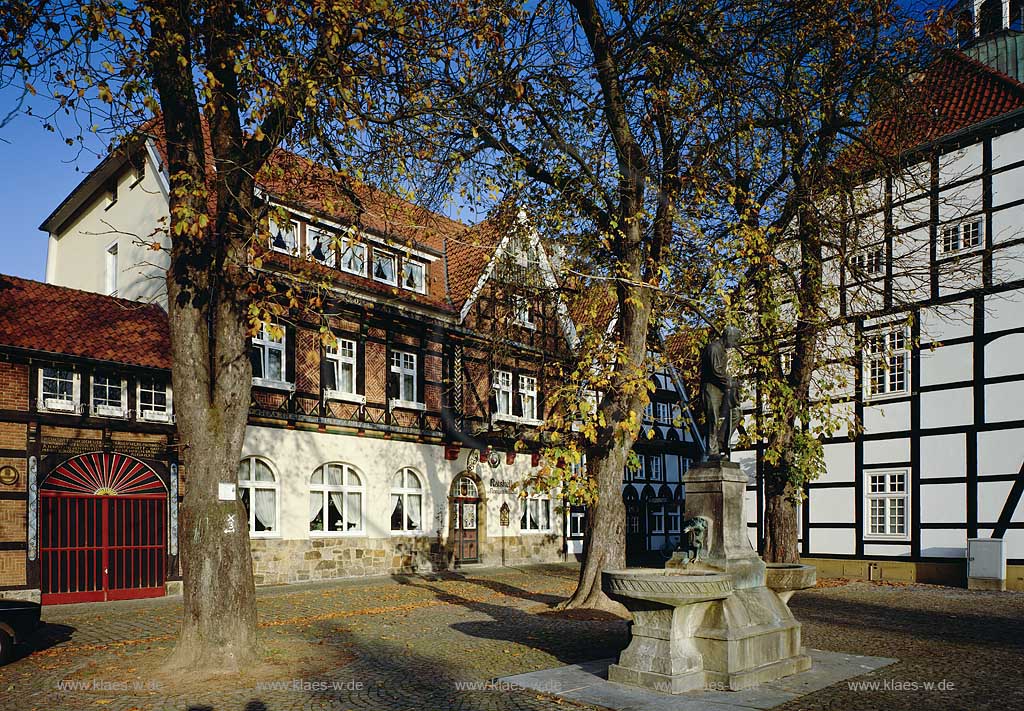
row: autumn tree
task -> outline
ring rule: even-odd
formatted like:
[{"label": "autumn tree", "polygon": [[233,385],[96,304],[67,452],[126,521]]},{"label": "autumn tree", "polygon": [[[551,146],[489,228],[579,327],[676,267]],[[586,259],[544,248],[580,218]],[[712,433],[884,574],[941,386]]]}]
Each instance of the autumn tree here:
[{"label": "autumn tree", "polygon": [[[184,582],[184,618],[169,666],[208,673],[243,668],[256,654],[257,614],[248,534],[241,502],[218,500],[218,482],[235,482],[250,401],[251,371],[247,340],[252,330],[300,297],[284,288],[268,297],[251,270],[264,243],[266,206],[258,201],[257,183],[274,152],[284,145],[308,154],[344,152],[345,136],[358,130],[347,107],[354,97],[385,72],[383,48],[416,19],[415,5],[403,10],[384,0],[358,0],[350,3],[205,0],[191,2],[94,0],[85,4],[57,2],[23,4],[18,25],[0,36],[0,41],[19,43],[16,66],[3,79],[39,96],[31,112],[51,128],[70,123],[127,140],[142,123],[162,136],[170,184],[168,234],[170,258],[167,280],[176,415],[188,482],[182,510],[181,564]],[[330,145],[321,140],[330,128]]]},{"label": "autumn tree", "polygon": [[[742,325],[748,336],[741,350],[754,412],[747,422],[747,444],[763,443],[765,499],[764,557],[771,562],[795,562],[799,558],[796,508],[804,485],[825,470],[821,440],[842,431],[857,432],[853,410],[843,406],[857,379],[850,367],[857,344],[849,323],[840,318],[840,299],[858,300],[869,311],[881,285],[876,279],[880,225],[866,225],[863,215],[885,198],[876,188],[901,170],[897,148],[912,145],[927,117],[910,78],[934,57],[946,19],[940,15],[927,28],[909,15],[900,3],[872,0],[835,6],[809,2],[758,5],[765,34],[719,79],[735,88],[719,116],[727,126],[711,160],[713,195],[700,222],[707,236],[733,254],[713,287],[723,318]],[[913,253],[896,251],[884,258],[889,270],[903,277],[906,293],[888,293],[889,306],[910,300],[927,269]],[[845,271],[849,284],[841,284],[839,272]]]},{"label": "autumn tree", "polygon": [[[557,257],[566,287],[595,287],[611,299],[600,307],[611,338],[582,344],[580,361],[565,372],[575,385],[563,391],[560,425],[547,424],[549,441],[565,443],[580,416],[592,423],[585,441],[589,511],[584,564],[569,606],[608,606],[600,585],[601,569],[623,567],[625,515],[619,487],[648,397],[649,347],[666,265],[688,239],[679,206],[700,196],[696,188],[706,146],[709,75],[732,60],[740,16],[728,2],[657,2],[602,4],[588,0],[520,2],[489,0],[469,7],[432,5],[430,11],[443,31],[435,44],[415,42],[424,51],[397,58],[394,91],[378,94],[360,118],[409,148],[410,160],[397,166],[415,186],[427,186],[483,209],[502,203],[517,204]],[[594,393],[593,407],[588,407],[585,392]]]}]

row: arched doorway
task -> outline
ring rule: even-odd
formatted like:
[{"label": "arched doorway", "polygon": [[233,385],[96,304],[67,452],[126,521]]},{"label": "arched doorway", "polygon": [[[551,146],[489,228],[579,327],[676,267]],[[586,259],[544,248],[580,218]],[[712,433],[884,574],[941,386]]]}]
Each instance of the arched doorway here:
[{"label": "arched doorway", "polygon": [[163,595],[166,571],[167,513],[167,492],[163,483],[151,468],[138,460],[124,454],[95,452],[74,457],[57,466],[42,483],[40,489],[40,534],[42,603],[47,604],[154,597]]},{"label": "arched doorway", "polygon": [[479,515],[480,499],[478,485],[469,475],[462,474],[454,480],[451,491],[452,531],[452,541],[455,565],[474,563],[479,562]]}]

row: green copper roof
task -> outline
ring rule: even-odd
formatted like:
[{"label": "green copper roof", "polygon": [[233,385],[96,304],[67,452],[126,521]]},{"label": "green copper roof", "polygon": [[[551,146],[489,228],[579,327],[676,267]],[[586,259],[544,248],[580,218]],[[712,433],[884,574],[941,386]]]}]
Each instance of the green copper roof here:
[{"label": "green copper roof", "polygon": [[991,67],[996,70],[1013,78],[1018,81],[1024,82],[1024,32],[1012,30],[1003,30],[980,38],[962,50],[966,55]]}]

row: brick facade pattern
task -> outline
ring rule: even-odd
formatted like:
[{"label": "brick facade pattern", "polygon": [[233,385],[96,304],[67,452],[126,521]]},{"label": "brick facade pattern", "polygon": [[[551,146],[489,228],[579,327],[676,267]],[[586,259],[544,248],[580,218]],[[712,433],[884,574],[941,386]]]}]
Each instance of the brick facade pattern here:
[{"label": "brick facade pattern", "polygon": [[28,365],[0,362],[0,409],[17,410],[23,411],[28,410],[28,388],[29,370]]},{"label": "brick facade pattern", "polygon": [[26,584],[26,555],[24,551],[0,551],[0,587],[22,586]]}]

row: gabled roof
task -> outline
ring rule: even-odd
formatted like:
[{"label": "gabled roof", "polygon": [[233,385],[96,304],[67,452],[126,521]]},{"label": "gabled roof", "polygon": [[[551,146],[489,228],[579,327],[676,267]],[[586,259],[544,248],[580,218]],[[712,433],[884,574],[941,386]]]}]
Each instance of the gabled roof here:
[{"label": "gabled roof", "polygon": [[114,363],[163,369],[171,368],[170,343],[167,316],[159,306],[132,301],[6,275],[0,275],[0,346],[86,358]]},{"label": "gabled roof", "polygon": [[1024,107],[1024,84],[958,51],[950,50],[944,52],[908,85],[905,92],[896,98],[899,108],[894,109],[895,115],[875,121],[865,130],[863,144],[847,155],[841,163],[852,168],[870,168],[871,154],[892,157]]}]

